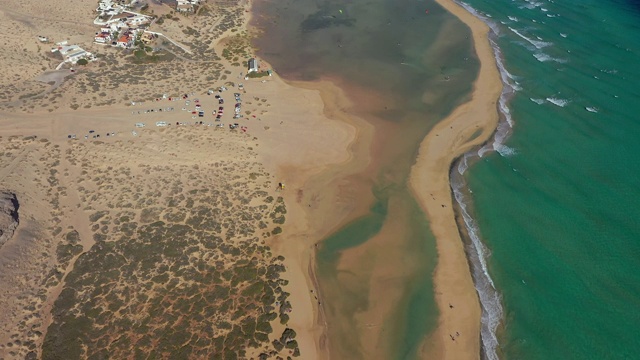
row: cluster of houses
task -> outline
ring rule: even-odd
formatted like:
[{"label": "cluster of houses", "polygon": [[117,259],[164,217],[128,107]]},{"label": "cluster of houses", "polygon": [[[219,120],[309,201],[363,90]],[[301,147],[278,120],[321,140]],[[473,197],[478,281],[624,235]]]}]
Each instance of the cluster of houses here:
[{"label": "cluster of houses", "polygon": [[[138,39],[145,44],[153,42],[159,34],[146,30],[154,21],[154,17],[130,10],[139,5],[139,0],[100,0],[96,9],[98,15],[94,20],[94,24],[100,26],[100,31],[95,33],[94,43],[123,48],[132,48]],[[65,61],[57,67],[59,68],[65,63],[77,64],[78,60],[83,59],[90,61],[95,60],[94,55],[77,45],[70,45],[65,41],[56,44],[50,51],[60,53]],[[186,13],[192,13],[202,0],[176,0],[176,11]],[[50,40],[43,36],[37,36],[40,42],[46,43]]]},{"label": "cluster of houses", "polygon": [[[135,12],[129,9],[136,4],[137,0],[124,1],[104,0],[100,0],[99,4],[96,10],[99,14],[94,21],[94,24],[101,26],[100,31],[95,34],[94,41],[99,44],[108,45],[125,48],[129,48],[133,46],[137,37],[142,36],[145,30],[153,21],[153,17]],[[146,35],[147,40],[152,39],[153,35]]]}]

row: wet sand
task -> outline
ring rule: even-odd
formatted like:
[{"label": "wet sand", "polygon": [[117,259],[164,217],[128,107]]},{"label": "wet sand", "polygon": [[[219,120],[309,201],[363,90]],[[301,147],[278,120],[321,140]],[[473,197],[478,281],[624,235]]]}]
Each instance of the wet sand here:
[{"label": "wet sand", "polygon": [[[420,143],[433,125],[464,100],[471,88],[476,72],[466,77],[446,76],[427,78],[434,86],[419,91],[425,95],[415,103],[428,104],[429,108],[416,107],[410,116],[401,99],[386,96],[386,87],[373,88],[352,80],[328,79],[346,92],[355,106],[347,110],[347,114],[361,114],[370,128],[376,129],[370,140],[360,138],[360,131],[356,129],[351,161],[322,171],[319,175],[323,180],[313,179],[302,188],[305,196],[317,189],[319,202],[312,200],[308,205],[319,207],[315,210],[307,208],[312,230],[308,247],[319,240],[316,265],[321,293],[319,298],[323,303],[315,316],[320,327],[327,321],[323,335],[316,341],[321,358],[382,359],[412,356],[428,331],[436,327],[437,315],[431,279],[435,261],[435,248],[424,215],[407,186],[408,176]],[[463,54],[461,47],[449,52],[451,44],[472,44],[461,35],[457,40],[447,28],[456,29],[457,23],[451,16],[438,30],[436,39],[427,50],[430,59],[446,58],[448,63],[457,54]],[[450,92],[445,100],[439,91],[450,80],[464,82],[465,86]],[[306,73],[297,73],[294,69],[292,78],[306,79]],[[287,48],[264,50],[265,57]],[[293,84],[300,87],[315,86],[313,81]],[[427,69],[447,67],[435,61]],[[471,64],[460,64],[458,69],[474,69]],[[333,100],[322,96],[326,106]],[[346,164],[359,166],[359,170],[350,169]],[[308,279],[307,286],[314,285],[313,279]],[[324,113],[334,119],[331,111]],[[441,106],[449,101],[451,107]]]},{"label": "wet sand", "polygon": [[428,218],[437,243],[438,261],[434,276],[436,300],[440,313],[437,330],[422,344],[422,358],[455,359],[480,359],[480,323],[481,311],[465,254],[462,241],[456,223],[449,180],[450,168],[454,160],[473,147],[487,141],[496,128],[498,121],[497,102],[502,86],[492,49],[488,40],[488,26],[451,0],[436,1],[470,27],[481,66],[470,101],[462,105],[432,130],[422,142],[416,164],[413,168],[410,182],[413,190]]}]

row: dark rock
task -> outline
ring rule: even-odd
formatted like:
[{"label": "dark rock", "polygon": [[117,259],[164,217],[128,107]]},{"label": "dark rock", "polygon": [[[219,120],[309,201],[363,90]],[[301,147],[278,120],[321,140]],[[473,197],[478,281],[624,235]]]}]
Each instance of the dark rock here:
[{"label": "dark rock", "polygon": [[15,194],[7,191],[0,191],[0,247],[6,243],[12,236],[19,223],[19,218],[18,214],[19,204]]}]

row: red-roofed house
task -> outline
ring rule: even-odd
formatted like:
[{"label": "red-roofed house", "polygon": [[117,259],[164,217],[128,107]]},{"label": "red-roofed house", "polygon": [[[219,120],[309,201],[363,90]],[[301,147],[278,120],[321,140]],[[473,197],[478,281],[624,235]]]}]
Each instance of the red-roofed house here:
[{"label": "red-roofed house", "polygon": [[102,32],[95,35],[94,41],[97,43],[106,44],[110,42],[112,37],[110,33],[108,32]]},{"label": "red-roofed house", "polygon": [[117,46],[126,48],[131,46],[134,42],[134,39],[132,35],[128,33],[126,33],[119,37],[119,39],[117,41]]}]

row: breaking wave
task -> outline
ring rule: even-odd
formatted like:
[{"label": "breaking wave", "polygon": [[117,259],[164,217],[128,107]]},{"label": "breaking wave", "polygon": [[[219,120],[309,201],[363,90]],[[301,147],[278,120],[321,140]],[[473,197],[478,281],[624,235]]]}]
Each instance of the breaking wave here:
[{"label": "breaking wave", "polygon": [[566,99],[562,99],[551,97],[549,97],[545,99],[547,100],[547,101],[555,105],[560,107],[564,107],[568,105],[570,101]]},{"label": "breaking wave", "polygon": [[510,27],[509,28],[510,30],[521,38],[528,42],[532,45],[536,47],[537,49],[541,49],[552,45],[554,44],[551,42],[547,42],[540,40],[536,40],[528,37],[517,30]]},{"label": "breaking wave", "polygon": [[[463,220],[469,241],[466,249],[476,290],[477,290],[482,309],[481,329],[482,357],[489,360],[498,360],[497,349],[499,345],[496,331],[503,319],[503,311],[500,294],[496,289],[488,269],[489,249],[482,243],[477,225],[471,214],[470,208],[471,200],[463,175],[467,169],[470,159],[481,157],[487,153],[494,151],[505,157],[517,155],[517,150],[505,145],[505,141],[511,134],[514,123],[508,102],[517,91],[521,90],[516,77],[505,68],[502,54],[496,40],[500,33],[497,23],[477,11],[468,4],[460,3],[467,11],[484,21],[491,29],[489,40],[494,52],[494,56],[503,84],[503,90],[498,101],[498,108],[501,118],[492,139],[479,149],[464,154],[458,161],[451,175],[451,187]],[[509,28],[515,33],[539,49],[553,44],[551,43],[530,39],[514,29]],[[517,18],[508,17],[512,21],[517,21]]]},{"label": "breaking wave", "polygon": [[534,53],[533,55],[538,61],[543,62],[547,62],[551,61],[559,63],[567,63],[568,61],[564,59],[558,59],[541,52],[537,52],[539,53]]}]

